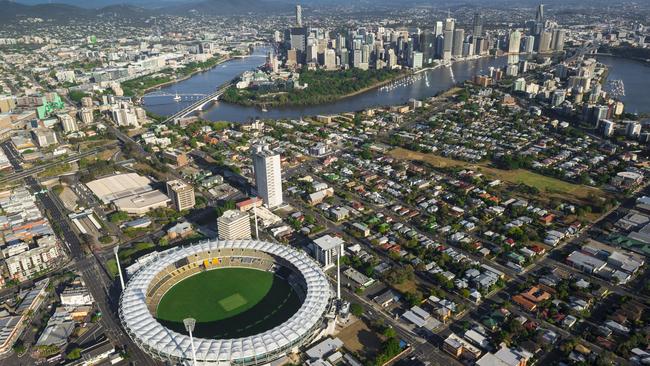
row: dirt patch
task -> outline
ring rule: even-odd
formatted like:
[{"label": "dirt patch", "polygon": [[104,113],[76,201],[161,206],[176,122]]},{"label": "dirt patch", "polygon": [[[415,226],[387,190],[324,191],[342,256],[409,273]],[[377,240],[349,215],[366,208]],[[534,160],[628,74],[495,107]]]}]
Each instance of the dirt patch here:
[{"label": "dirt patch", "polygon": [[345,328],[340,331],[337,337],[342,340],[345,349],[349,352],[358,356],[363,359],[372,359],[379,351],[381,347],[381,340],[376,333],[372,332],[363,320],[357,320]]}]

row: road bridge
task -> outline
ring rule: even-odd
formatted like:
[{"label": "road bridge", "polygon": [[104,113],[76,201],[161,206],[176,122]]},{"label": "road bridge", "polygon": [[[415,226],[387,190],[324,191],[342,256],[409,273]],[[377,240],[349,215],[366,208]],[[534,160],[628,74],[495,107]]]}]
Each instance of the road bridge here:
[{"label": "road bridge", "polygon": [[234,84],[231,82],[223,85],[215,91],[207,95],[203,98],[195,102],[172,115],[167,118],[163,123],[167,124],[177,119],[185,117],[194,112],[203,110],[208,103],[218,100],[221,95],[230,87]]}]

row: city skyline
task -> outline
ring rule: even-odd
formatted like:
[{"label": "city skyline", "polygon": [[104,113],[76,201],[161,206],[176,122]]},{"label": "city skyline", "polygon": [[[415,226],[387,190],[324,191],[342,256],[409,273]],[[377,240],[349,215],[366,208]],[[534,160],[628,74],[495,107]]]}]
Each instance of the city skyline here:
[{"label": "city skyline", "polygon": [[0,364],[6,365],[202,365],[432,366],[437,365],[640,365],[650,362],[650,109],[646,89],[650,82],[650,4],[631,2],[487,2],[263,0],[132,1],[92,0],[83,3],[28,0],[0,3],[0,176]]}]

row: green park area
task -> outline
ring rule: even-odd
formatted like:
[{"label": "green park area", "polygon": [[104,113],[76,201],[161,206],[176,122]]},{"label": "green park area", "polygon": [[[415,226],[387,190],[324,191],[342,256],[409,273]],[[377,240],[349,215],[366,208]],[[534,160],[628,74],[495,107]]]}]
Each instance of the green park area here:
[{"label": "green park area", "polygon": [[592,196],[603,197],[607,195],[600,189],[579,184],[567,182],[556,178],[543,175],[524,169],[513,169],[509,170],[496,168],[489,165],[489,162],[472,163],[448,158],[431,153],[425,153],[417,152],[398,147],[390,152],[391,156],[398,159],[423,161],[429,164],[435,168],[452,168],[457,167],[476,170],[492,179],[497,179],[503,182],[515,185],[522,184],[538,189],[540,192],[540,197],[545,196],[549,198],[553,197],[572,202],[588,200]]},{"label": "green park area", "polygon": [[337,71],[315,70],[304,70],[300,72],[299,85],[307,85],[306,89],[278,84],[274,87],[261,89],[238,89],[231,86],[220,99],[226,102],[244,105],[273,106],[290,106],[313,105],[327,103],[371,89],[405,74],[403,71],[382,69],[378,70],[362,70],[355,67],[347,70]]}]

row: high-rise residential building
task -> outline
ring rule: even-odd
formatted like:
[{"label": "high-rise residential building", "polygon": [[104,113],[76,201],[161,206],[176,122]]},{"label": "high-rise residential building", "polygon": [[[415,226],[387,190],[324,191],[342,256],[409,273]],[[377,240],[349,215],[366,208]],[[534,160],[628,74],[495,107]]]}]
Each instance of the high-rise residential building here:
[{"label": "high-rise residential building", "polygon": [[114,122],[119,126],[130,126],[139,127],[138,119],[135,110],[132,106],[127,103],[121,103],[116,105],[111,108],[112,117]]},{"label": "high-rise residential building", "polygon": [[57,116],[57,117],[65,133],[75,132],[79,130],[76,122],[74,117],[73,117],[68,114],[61,114]]},{"label": "high-rise residential building", "polygon": [[520,53],[521,33],[519,30],[515,29],[510,33],[508,41],[508,52],[512,54],[515,53]]},{"label": "high-rise residential building", "polygon": [[454,29],[453,35],[452,56],[455,57],[462,57],[463,53],[464,31],[464,29]]},{"label": "high-rise residential building", "polygon": [[336,54],[334,50],[332,49],[329,49],[325,50],[323,58],[324,58],[323,65],[325,69],[331,70],[336,69]]},{"label": "high-rise residential building", "polygon": [[296,27],[301,27],[303,26],[302,17],[302,9],[301,5],[296,5],[296,10],[295,8],[296,14]]},{"label": "high-rise residential building", "polygon": [[566,93],[565,90],[560,89],[556,89],[553,93],[551,103],[553,107],[557,107],[561,105],[564,101],[566,97]]},{"label": "high-rise residential building", "polygon": [[535,36],[530,35],[523,38],[523,47],[522,52],[527,53],[533,53],[535,44]]},{"label": "high-rise residential building", "polygon": [[81,103],[82,107],[88,108],[92,108],[93,106],[93,101],[91,97],[82,97],[81,99]]},{"label": "high-rise residential building", "polygon": [[262,197],[265,205],[270,208],[275,208],[283,204],[282,189],[281,162],[279,154],[270,150],[268,145],[256,145],[253,150],[253,162],[255,177],[256,187],[258,195]]},{"label": "high-rise residential building", "polygon": [[177,211],[181,211],[193,208],[195,204],[195,199],[194,190],[193,186],[184,182],[180,180],[173,180],[167,182],[166,186],[167,190],[167,194],[170,198],[174,207]]},{"label": "high-rise residential building", "polygon": [[305,62],[308,63],[317,62],[318,54],[318,48],[316,44],[312,44],[312,45],[307,46],[307,49]]},{"label": "high-rise residential building", "polygon": [[392,48],[388,50],[387,55],[387,67],[390,69],[395,68],[397,65],[397,55],[396,55],[394,50]]},{"label": "high-rise residential building", "polygon": [[563,51],[564,47],[565,37],[565,30],[561,29],[556,29],[553,31],[552,42],[552,49],[555,51]]},{"label": "high-rise residential building", "polygon": [[542,31],[539,37],[538,52],[541,53],[548,53],[551,49],[552,33],[549,31]]},{"label": "high-rise residential building", "polygon": [[525,91],[526,85],[526,79],[522,77],[516,79],[513,84],[513,91],[517,92],[521,92]]},{"label": "high-rise residential building", "polygon": [[248,212],[243,212],[239,210],[229,210],[224,212],[222,216],[217,219],[218,236],[220,240],[230,240],[251,239],[251,227],[250,218]]},{"label": "high-rise residential building", "polygon": [[79,112],[78,114],[81,121],[85,124],[89,124],[94,122],[94,117],[92,109],[86,108],[82,108]]}]

